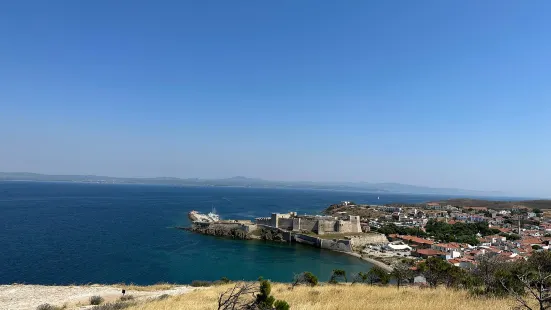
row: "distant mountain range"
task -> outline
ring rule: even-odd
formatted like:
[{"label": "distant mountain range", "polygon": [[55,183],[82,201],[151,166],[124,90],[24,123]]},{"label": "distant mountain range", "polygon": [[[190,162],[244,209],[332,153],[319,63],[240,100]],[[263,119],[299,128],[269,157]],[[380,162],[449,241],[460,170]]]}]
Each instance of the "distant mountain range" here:
[{"label": "distant mountain range", "polygon": [[0,181],[28,181],[61,182],[99,183],[120,184],[149,184],[181,186],[217,186],[222,187],[226,186],[243,187],[268,188],[285,188],[350,191],[359,191],[375,193],[399,193],[422,194],[449,195],[503,196],[504,193],[495,191],[491,192],[450,188],[436,188],[395,183],[342,182],[282,181],[274,181],[244,177],[240,176],[222,179],[179,178],[167,177],[145,178],[128,178],[90,175],[50,175],[31,173],[8,173],[0,172]]}]

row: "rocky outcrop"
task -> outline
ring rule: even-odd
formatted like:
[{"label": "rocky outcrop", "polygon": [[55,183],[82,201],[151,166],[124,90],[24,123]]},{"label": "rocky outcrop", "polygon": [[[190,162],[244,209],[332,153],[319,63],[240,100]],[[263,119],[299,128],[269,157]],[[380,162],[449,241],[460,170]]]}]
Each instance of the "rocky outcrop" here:
[{"label": "rocky outcrop", "polygon": [[238,225],[216,224],[211,223],[208,225],[201,223],[196,225],[195,222],[189,230],[193,232],[209,235],[231,238],[236,239],[252,239],[248,234],[243,228],[242,226]]},{"label": "rocky outcrop", "polygon": [[271,241],[282,242],[287,242],[283,232],[276,229],[266,228],[262,227],[264,228],[260,228],[260,234],[261,240]]}]

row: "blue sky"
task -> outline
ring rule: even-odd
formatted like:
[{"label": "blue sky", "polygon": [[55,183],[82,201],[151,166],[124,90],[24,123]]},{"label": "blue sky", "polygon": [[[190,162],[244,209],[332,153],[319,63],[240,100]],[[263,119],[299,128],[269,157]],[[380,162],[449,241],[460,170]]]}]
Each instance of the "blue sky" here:
[{"label": "blue sky", "polygon": [[516,194],[551,196],[551,2],[545,1],[99,1],[28,1],[7,1],[0,6],[0,171],[23,171],[56,174],[92,174],[118,176],[228,177],[237,175],[282,180],[397,182],[420,185],[503,191]]}]

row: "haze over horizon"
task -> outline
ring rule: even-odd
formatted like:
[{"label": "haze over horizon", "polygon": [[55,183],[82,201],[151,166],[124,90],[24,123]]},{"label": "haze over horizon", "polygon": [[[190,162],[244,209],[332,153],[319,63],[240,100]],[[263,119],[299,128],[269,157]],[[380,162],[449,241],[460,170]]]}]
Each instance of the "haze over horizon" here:
[{"label": "haze over horizon", "polygon": [[359,1],[339,3],[308,1],[248,2],[208,1],[167,1],[162,4],[128,0],[83,2],[34,0],[22,2],[9,2],[0,4],[0,171],[132,177],[226,178],[236,176],[286,181],[392,182],[422,186],[508,192],[516,195],[551,197],[551,92],[551,18],[551,3],[544,1],[464,1],[459,4],[436,1],[410,2],[404,1],[375,3]]}]

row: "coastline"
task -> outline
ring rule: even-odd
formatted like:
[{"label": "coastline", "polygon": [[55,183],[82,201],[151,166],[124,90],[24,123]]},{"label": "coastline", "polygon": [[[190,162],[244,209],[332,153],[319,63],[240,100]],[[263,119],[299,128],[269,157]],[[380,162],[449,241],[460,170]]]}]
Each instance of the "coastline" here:
[{"label": "coastline", "polygon": [[365,257],[360,254],[353,252],[347,252],[335,251],[333,252],[343,253],[352,256],[356,257],[371,264],[379,267],[390,273],[393,269],[393,267],[382,262],[368,257]]}]

